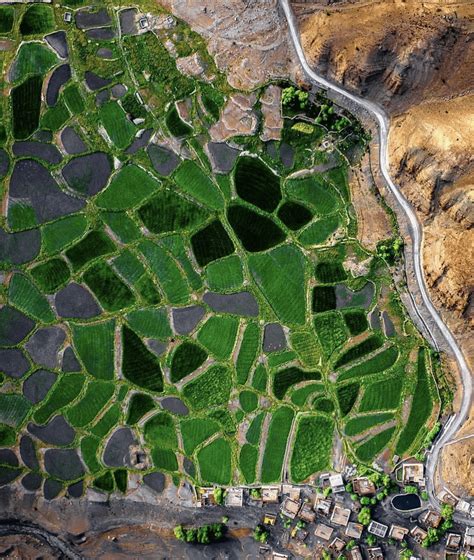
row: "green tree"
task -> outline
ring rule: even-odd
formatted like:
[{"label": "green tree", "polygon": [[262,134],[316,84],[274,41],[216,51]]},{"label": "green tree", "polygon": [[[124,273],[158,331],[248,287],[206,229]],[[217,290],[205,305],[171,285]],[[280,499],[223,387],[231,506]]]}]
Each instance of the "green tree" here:
[{"label": "green tree", "polygon": [[417,487],[410,485],[408,485],[404,487],[404,492],[408,494],[417,494],[418,492],[418,491]]},{"label": "green tree", "polygon": [[358,522],[365,526],[369,525],[371,518],[371,511],[369,507],[362,507],[358,515]]},{"label": "green tree", "polygon": [[374,546],[377,542],[377,540],[375,536],[371,534],[370,534],[366,536],[366,541],[369,546]]},{"label": "green tree", "polygon": [[217,487],[216,487],[213,492],[214,499],[217,505],[223,505],[225,496],[225,492],[223,488]]},{"label": "green tree", "polygon": [[185,531],[184,531],[182,526],[180,524],[173,529],[175,537],[179,540],[185,541],[186,539]]},{"label": "green tree", "polygon": [[260,524],[255,527],[255,528],[253,532],[253,536],[255,540],[262,543],[266,543],[268,539],[269,535],[269,531],[262,525]]},{"label": "green tree", "polygon": [[361,505],[366,506],[370,504],[370,498],[369,498],[365,496],[360,499],[360,501]]}]

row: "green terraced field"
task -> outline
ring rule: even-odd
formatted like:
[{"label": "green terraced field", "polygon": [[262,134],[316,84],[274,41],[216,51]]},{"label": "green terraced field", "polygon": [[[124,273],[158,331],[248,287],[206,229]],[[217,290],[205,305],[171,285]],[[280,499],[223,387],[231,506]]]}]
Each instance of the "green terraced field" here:
[{"label": "green terraced field", "polygon": [[[1,52],[2,81],[11,84],[11,93],[0,97],[0,190],[6,215],[0,227],[1,300],[0,313],[0,446],[15,449],[32,423],[41,430],[60,415],[69,426],[56,443],[33,438],[36,455],[69,451],[84,463],[84,472],[63,475],[61,489],[80,481],[105,493],[126,491],[131,471],[145,482],[149,474],[163,470],[168,484],[184,477],[196,485],[253,483],[302,482],[331,467],[336,430],[351,460],[370,464],[387,448],[387,456],[415,454],[439,406],[428,350],[399,305],[390,272],[382,259],[357,241],[357,225],[348,185],[348,162],[365,150],[367,140],[355,118],[344,111],[348,127],[330,132],[314,120],[322,104],[332,107],[332,102],[320,96],[299,115],[282,105],[281,141],[265,143],[260,139],[266,123],[260,119],[256,134],[213,143],[209,129],[219,121],[231,95],[239,93],[216,66],[203,38],[177,19],[176,28],[118,36],[116,13],[104,3],[116,38],[92,40],[76,23],[83,3],[74,1],[74,22],[63,23],[63,5],[0,6],[0,32],[12,47]],[[178,57],[199,55],[212,82],[181,74],[170,44]],[[146,457],[146,469],[134,468],[126,456],[116,458],[122,439],[131,446],[139,442]],[[372,329],[368,318],[375,306],[392,317],[395,331],[388,340],[379,328]],[[69,56],[61,59],[43,36],[54,31],[65,31]],[[336,148],[330,155],[322,150],[321,142],[329,137]],[[43,460],[40,467],[42,478],[57,478]],[[55,85],[60,65],[71,65],[71,70]],[[112,58],[98,57],[98,45],[110,47]],[[308,171],[320,164],[334,167],[322,173]],[[412,404],[404,426],[402,413],[405,401]],[[252,110],[260,118],[260,100]],[[259,100],[266,85],[254,91]]]}]

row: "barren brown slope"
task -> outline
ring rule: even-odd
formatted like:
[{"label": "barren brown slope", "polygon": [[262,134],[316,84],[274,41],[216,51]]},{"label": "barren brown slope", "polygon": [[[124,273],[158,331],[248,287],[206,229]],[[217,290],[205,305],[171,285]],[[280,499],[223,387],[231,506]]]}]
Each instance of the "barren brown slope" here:
[{"label": "barren brown slope", "polygon": [[425,229],[424,262],[427,279],[433,299],[442,309],[446,319],[461,340],[463,347],[472,365],[474,361],[474,343],[471,336],[474,319],[474,280],[472,272],[473,247],[474,105],[473,89],[474,61],[474,6],[472,2],[366,1],[342,1],[326,6],[327,1],[317,2],[294,2],[293,7],[298,15],[302,33],[302,42],[309,60],[322,74],[383,105],[394,120],[390,137],[391,171],[418,212]]},{"label": "barren brown slope", "polygon": [[[310,62],[319,72],[383,106],[393,119],[389,141],[391,172],[416,210],[424,228],[423,264],[432,299],[457,338],[472,367],[474,363],[474,277],[472,264],[474,260],[474,81],[474,5],[470,2],[395,0],[345,0],[329,2],[293,2],[301,27],[303,47]],[[454,461],[453,447],[446,448],[442,456],[443,475],[457,473],[456,477],[449,477],[453,491],[469,494],[473,486],[466,483],[473,458],[472,443],[463,442],[463,463]]]}]

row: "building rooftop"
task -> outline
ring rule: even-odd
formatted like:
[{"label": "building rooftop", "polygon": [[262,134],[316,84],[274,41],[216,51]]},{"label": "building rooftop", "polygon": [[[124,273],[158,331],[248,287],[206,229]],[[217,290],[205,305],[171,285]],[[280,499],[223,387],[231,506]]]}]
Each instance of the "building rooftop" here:
[{"label": "building rooftop", "polygon": [[309,503],[304,503],[299,512],[299,517],[304,521],[308,523],[310,523],[314,522],[316,514],[315,513],[312,507]]},{"label": "building rooftop", "polygon": [[279,499],[280,492],[280,488],[278,487],[262,487],[261,492],[262,497],[262,501],[265,503],[278,503]]},{"label": "building rooftop", "polygon": [[329,478],[329,483],[332,489],[333,493],[337,493],[344,492],[345,490],[344,483],[342,475],[338,473],[338,474],[331,475]]},{"label": "building rooftop", "polygon": [[381,548],[379,547],[372,547],[367,549],[368,559],[371,560],[383,560],[384,558],[383,552]]},{"label": "building rooftop", "polygon": [[402,467],[402,479],[404,483],[415,483],[419,484],[424,482],[424,463],[417,461],[411,461],[403,464]]},{"label": "building rooftop", "polygon": [[354,547],[354,548],[349,551],[348,550],[347,556],[348,560],[363,560],[363,555],[362,557],[361,551],[359,547]]},{"label": "building rooftop", "polygon": [[430,527],[436,528],[441,524],[442,518],[440,514],[433,510],[427,510],[420,515],[419,519],[425,526]]},{"label": "building rooftop", "polygon": [[243,507],[243,488],[228,488],[225,498],[225,505],[229,507]]},{"label": "building rooftop", "polygon": [[337,553],[342,551],[343,550],[345,546],[345,542],[341,539],[337,537],[332,540],[329,546],[330,549]]},{"label": "building rooftop", "polygon": [[409,533],[409,529],[398,525],[392,524],[389,532],[388,537],[393,539],[395,540],[402,541],[407,534]]},{"label": "building rooftop", "polygon": [[360,539],[364,528],[362,524],[353,522],[349,522],[347,526],[345,531],[345,535],[351,538],[358,539]]},{"label": "building rooftop", "polygon": [[377,536],[381,538],[384,538],[387,533],[388,530],[388,526],[373,520],[369,523],[368,530],[368,532]]},{"label": "building rooftop", "polygon": [[419,526],[414,526],[410,531],[410,533],[415,540],[420,543],[421,543],[423,539],[427,537],[427,532]]},{"label": "building rooftop", "polygon": [[277,517],[276,516],[276,515],[269,513],[264,513],[263,523],[267,525],[275,525]]},{"label": "building rooftop", "polygon": [[354,492],[360,496],[368,496],[375,495],[376,491],[376,485],[366,477],[360,477],[353,480],[352,483]]},{"label": "building rooftop", "polygon": [[321,499],[317,499],[315,503],[314,508],[317,512],[326,516],[329,516],[332,504],[332,501],[328,499],[323,498]]},{"label": "building rooftop", "polygon": [[448,532],[447,537],[446,547],[451,550],[457,550],[459,549],[461,545],[462,539],[461,535],[456,533],[449,533]]},{"label": "building rooftop", "polygon": [[346,527],[348,524],[350,518],[351,510],[347,508],[344,508],[338,505],[335,505],[331,518],[331,521],[335,524],[340,525]]},{"label": "building rooftop", "polygon": [[330,540],[334,532],[333,528],[322,523],[320,523],[316,525],[316,527],[314,533],[315,536],[323,540],[328,541]]},{"label": "building rooftop", "polygon": [[295,501],[290,498],[286,498],[282,504],[281,509],[282,513],[291,519],[294,519],[298,513],[301,504],[300,503]]}]

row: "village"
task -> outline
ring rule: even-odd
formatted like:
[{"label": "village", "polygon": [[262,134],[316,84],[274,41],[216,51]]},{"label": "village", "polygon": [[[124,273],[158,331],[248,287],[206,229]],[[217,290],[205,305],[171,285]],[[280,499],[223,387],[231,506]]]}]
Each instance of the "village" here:
[{"label": "village", "polygon": [[396,559],[417,560],[428,558],[474,560],[474,528],[456,522],[456,517],[460,514],[474,520],[474,507],[444,490],[436,498],[442,504],[440,513],[430,508],[425,488],[425,464],[410,458],[398,466],[392,477],[374,472],[360,477],[353,466],[348,466],[342,474],[324,473],[319,476],[319,485],[315,487],[286,484],[257,487],[232,487],[225,489],[210,487],[196,488],[196,507],[224,505],[227,512],[231,508],[262,507],[261,524],[254,529],[254,538],[262,543],[259,549],[259,557],[263,559],[281,560],[293,558],[368,560]]}]

